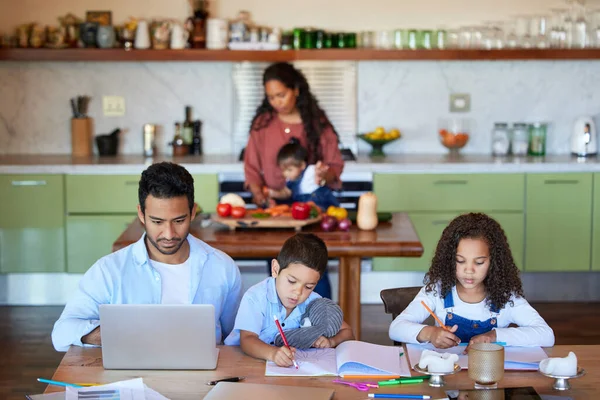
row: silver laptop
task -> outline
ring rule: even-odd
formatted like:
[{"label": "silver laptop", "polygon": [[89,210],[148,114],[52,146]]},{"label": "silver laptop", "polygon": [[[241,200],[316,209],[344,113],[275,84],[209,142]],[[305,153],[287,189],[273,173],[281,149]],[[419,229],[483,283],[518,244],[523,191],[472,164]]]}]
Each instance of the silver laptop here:
[{"label": "silver laptop", "polygon": [[216,348],[214,306],[210,305],[114,304],[114,305],[99,305],[103,364],[105,369],[216,369],[219,350]]}]

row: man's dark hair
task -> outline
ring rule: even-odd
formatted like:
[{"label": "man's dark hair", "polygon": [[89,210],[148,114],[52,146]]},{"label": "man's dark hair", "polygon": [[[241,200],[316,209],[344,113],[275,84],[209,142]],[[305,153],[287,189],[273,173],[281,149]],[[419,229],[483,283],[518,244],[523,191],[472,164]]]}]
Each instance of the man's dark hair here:
[{"label": "man's dark hair", "polygon": [[194,203],[194,180],[190,173],[182,166],[169,162],[160,162],[152,165],[142,172],[141,178],[139,182],[138,197],[142,213],[145,213],[145,201],[148,195],[161,199],[168,199],[182,196],[186,196],[188,200],[190,212],[191,214]]},{"label": "man's dark hair", "polygon": [[303,162],[308,163],[308,153],[306,149],[302,146],[298,140],[294,138],[280,149],[277,155],[277,163],[280,164],[287,161],[292,161],[299,165]]},{"label": "man's dark hair", "polygon": [[309,233],[305,234],[299,233],[286,240],[277,257],[278,262],[280,267],[280,271],[286,268],[293,263],[301,264],[309,268],[316,270],[321,276],[326,270],[328,259],[328,252],[325,243],[318,236]]}]

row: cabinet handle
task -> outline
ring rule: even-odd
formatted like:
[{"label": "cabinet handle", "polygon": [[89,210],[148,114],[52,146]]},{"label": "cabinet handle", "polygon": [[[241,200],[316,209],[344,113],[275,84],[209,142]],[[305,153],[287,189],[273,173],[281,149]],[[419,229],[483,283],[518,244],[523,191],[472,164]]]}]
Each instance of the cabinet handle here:
[{"label": "cabinet handle", "polygon": [[433,222],[432,220],[432,225],[436,226],[441,225],[447,225],[451,222],[447,220],[434,220]]},{"label": "cabinet handle", "polygon": [[125,185],[128,186],[130,186],[135,185],[135,186],[139,185],[139,182],[135,181],[125,181]]},{"label": "cabinet handle", "polygon": [[551,180],[546,180],[545,179],[544,184],[578,184],[579,182],[579,180],[575,180],[559,179],[549,179]]},{"label": "cabinet handle", "polygon": [[48,183],[44,180],[21,180],[17,181],[11,181],[12,186],[44,186]]},{"label": "cabinet handle", "polygon": [[439,180],[434,182],[434,185],[446,185],[444,184],[453,185],[464,185],[468,183],[468,181],[466,180]]}]

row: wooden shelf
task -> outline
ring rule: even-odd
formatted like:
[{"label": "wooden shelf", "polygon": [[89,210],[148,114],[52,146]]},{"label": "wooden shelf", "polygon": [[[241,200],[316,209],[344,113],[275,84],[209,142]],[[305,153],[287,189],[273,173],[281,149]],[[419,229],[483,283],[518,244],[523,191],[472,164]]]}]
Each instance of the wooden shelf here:
[{"label": "wooden shelf", "polygon": [[457,60],[580,60],[600,59],[600,49],[523,49],[485,50],[407,50],[349,49],[305,50],[253,51],[207,50],[188,49],[184,50],[135,50],[126,51],[122,49],[12,49],[0,49],[0,61],[63,61],[128,62],[193,61],[262,61],[266,62],[308,60],[321,60],[332,61],[336,60],[363,61],[373,60],[382,61]]}]

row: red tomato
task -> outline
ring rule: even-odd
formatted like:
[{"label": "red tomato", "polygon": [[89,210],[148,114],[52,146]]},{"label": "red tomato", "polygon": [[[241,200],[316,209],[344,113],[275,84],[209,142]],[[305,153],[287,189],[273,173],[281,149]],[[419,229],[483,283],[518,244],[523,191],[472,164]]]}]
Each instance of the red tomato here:
[{"label": "red tomato", "polygon": [[234,218],[242,218],[244,217],[246,213],[246,209],[243,207],[238,207],[240,206],[236,207],[233,207],[231,210],[231,216]]},{"label": "red tomato", "polygon": [[217,207],[217,212],[219,216],[223,217],[227,217],[230,215],[231,215],[232,208],[231,204],[225,203],[219,203]]}]

